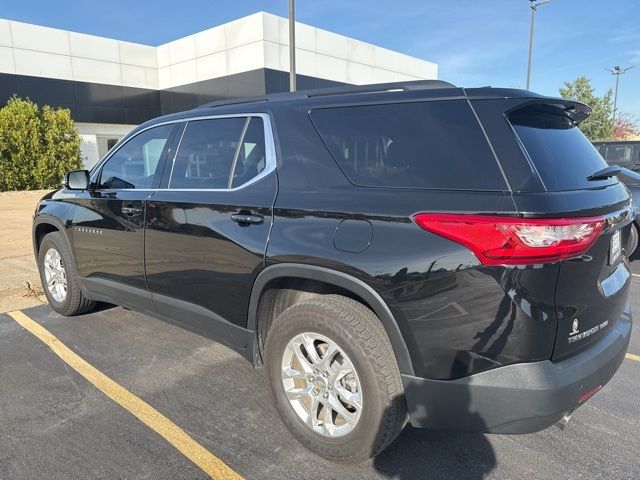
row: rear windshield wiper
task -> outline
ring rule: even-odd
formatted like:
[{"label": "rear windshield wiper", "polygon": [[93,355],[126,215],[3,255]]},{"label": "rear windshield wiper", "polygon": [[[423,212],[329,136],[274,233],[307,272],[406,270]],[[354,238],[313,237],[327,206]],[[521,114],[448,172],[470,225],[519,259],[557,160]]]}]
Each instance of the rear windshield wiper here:
[{"label": "rear windshield wiper", "polygon": [[604,179],[609,178],[613,176],[617,176],[622,178],[626,178],[630,180],[640,181],[640,174],[621,166],[617,165],[612,165],[602,169],[587,177],[587,180],[591,181]]}]

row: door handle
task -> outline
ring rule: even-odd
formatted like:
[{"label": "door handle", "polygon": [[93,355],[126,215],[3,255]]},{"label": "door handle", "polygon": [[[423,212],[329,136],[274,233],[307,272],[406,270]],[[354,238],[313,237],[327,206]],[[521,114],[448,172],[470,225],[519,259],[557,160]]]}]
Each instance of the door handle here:
[{"label": "door handle", "polygon": [[139,215],[142,214],[142,209],[137,207],[135,207],[132,205],[128,205],[121,208],[122,213],[129,216]]},{"label": "door handle", "polygon": [[260,224],[264,222],[264,218],[262,215],[254,214],[239,213],[231,215],[231,219],[236,222],[243,226],[247,226],[253,224]]}]

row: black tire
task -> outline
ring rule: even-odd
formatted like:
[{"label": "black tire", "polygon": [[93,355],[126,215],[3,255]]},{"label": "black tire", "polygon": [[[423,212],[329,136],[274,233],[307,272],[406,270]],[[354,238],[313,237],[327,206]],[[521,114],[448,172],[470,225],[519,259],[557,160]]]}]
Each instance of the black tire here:
[{"label": "black tire", "polygon": [[[78,280],[78,276],[71,250],[65,237],[61,232],[52,232],[44,236],[40,244],[38,258],[38,266],[41,280],[44,292],[51,307],[58,313],[64,316],[72,316],[82,314],[92,310],[95,306],[95,302],[85,297],[80,287]],[[50,249],[55,249],[59,254],[62,259],[65,273],[67,287],[65,299],[60,302],[55,299],[47,285],[44,263],[46,254]]]},{"label": "black tire", "polygon": [[[291,306],[275,319],[267,335],[265,346],[265,369],[275,404],[284,422],[296,438],[308,449],[326,458],[342,461],[359,461],[374,456],[388,446],[398,435],[404,426],[406,418],[406,408],[399,369],[388,337],[380,321],[374,313],[365,306],[351,299],[337,295],[322,295]],[[358,422],[348,434],[336,438],[324,436],[309,428],[295,412],[284,392],[281,367],[285,348],[291,339],[303,332],[313,332],[327,337],[336,343],[346,354],[354,365],[362,386],[363,406]]]}]

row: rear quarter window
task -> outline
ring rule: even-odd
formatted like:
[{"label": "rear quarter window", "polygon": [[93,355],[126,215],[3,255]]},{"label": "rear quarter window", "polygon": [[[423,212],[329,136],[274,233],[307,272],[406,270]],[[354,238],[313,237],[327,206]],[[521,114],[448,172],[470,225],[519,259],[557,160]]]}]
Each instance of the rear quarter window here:
[{"label": "rear quarter window", "polygon": [[507,190],[507,185],[478,122],[466,101],[425,102],[336,107],[312,110],[310,114],[316,128],[338,164],[352,183],[363,186],[379,186],[401,188],[472,190]]},{"label": "rear quarter window", "polygon": [[613,177],[609,179],[592,181],[587,179],[590,175],[608,166],[602,156],[581,131],[571,118],[556,108],[535,104],[517,110],[509,114],[508,118],[524,150],[548,191],[574,190],[604,186],[617,183],[617,179]]}]

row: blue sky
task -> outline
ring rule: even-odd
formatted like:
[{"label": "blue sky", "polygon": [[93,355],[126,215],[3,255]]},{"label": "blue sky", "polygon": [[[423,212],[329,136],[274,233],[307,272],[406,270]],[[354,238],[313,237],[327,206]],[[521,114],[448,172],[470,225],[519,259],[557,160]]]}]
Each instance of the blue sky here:
[{"label": "blue sky", "polygon": [[[525,83],[529,20],[528,0],[398,0],[394,1],[368,0],[359,1],[297,0],[297,19],[303,22],[438,63],[440,68],[439,77],[461,86],[491,85],[523,88]],[[604,69],[619,65],[623,66],[638,65],[621,78],[619,108],[640,117],[640,2],[636,0],[554,0],[538,9],[531,90],[556,96],[563,82],[584,74],[590,77],[599,95],[614,85],[614,78]],[[96,0],[64,0],[56,2],[29,0],[0,0],[0,17],[153,45],[157,45],[261,10],[283,16],[287,16],[287,0],[241,0],[231,1],[209,0],[152,1]]]}]

